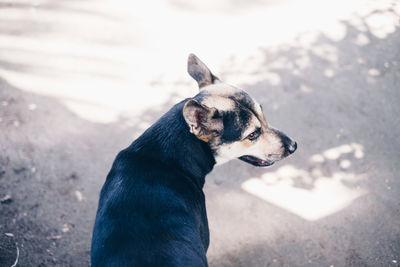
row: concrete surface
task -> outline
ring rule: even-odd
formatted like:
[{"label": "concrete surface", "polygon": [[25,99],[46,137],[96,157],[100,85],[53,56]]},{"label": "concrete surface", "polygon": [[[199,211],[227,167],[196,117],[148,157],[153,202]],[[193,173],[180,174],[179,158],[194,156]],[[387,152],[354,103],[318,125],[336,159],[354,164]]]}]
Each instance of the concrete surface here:
[{"label": "concrete surface", "polygon": [[194,51],[225,81],[242,87],[259,100],[270,123],[293,137],[299,144],[298,151],[290,158],[266,169],[256,168],[236,160],[217,167],[208,177],[205,189],[212,242],[208,254],[210,266],[400,266],[400,183],[398,171],[400,156],[400,4],[395,1],[257,1],[229,1],[192,3],[178,0],[135,3],[128,1],[6,1],[0,0],[0,266],[12,266],[18,257],[17,266],[89,266],[91,232],[99,191],[116,153],[127,145],[178,100],[196,94],[196,86],[186,73],[186,55]]}]

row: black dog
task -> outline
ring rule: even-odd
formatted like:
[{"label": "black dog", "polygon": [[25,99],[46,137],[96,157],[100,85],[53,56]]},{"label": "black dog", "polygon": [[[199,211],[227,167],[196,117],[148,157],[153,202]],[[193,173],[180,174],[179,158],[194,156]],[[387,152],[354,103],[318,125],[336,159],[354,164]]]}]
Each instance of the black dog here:
[{"label": "black dog", "polygon": [[205,199],[202,189],[205,182],[205,177],[213,168],[216,162],[223,162],[235,157],[257,166],[268,166],[290,154],[296,150],[296,143],[279,131],[268,126],[259,105],[244,91],[220,82],[196,56],[190,54],[188,64],[189,73],[198,83],[201,90],[198,95],[177,104],[128,147],[118,154],[102,189],[93,233],[91,255],[92,266],[207,266],[206,252],[209,245],[209,232],[205,204]]}]

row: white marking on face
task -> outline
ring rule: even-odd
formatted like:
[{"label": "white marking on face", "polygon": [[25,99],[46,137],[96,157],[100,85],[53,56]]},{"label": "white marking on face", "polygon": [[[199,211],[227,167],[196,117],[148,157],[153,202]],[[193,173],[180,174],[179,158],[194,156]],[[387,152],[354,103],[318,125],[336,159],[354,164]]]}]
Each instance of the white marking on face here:
[{"label": "white marking on face", "polygon": [[[250,100],[254,103],[252,107],[256,114],[252,114],[251,118],[245,130],[242,131],[241,140],[231,143],[227,143],[219,145],[215,141],[215,145],[211,145],[215,152],[215,156],[216,164],[219,165],[225,163],[230,160],[246,155],[254,156],[262,160],[266,160],[275,161],[283,158],[285,149],[283,148],[281,138],[272,130],[268,126],[263,114],[261,106],[253,99]],[[205,106],[217,108],[217,109],[223,111],[234,110],[236,106],[235,101],[228,97],[245,92],[244,91],[224,83],[219,83],[217,84],[211,84],[201,89],[204,95],[202,102]],[[261,127],[261,135],[253,141],[246,139],[247,136]]]},{"label": "white marking on face", "polygon": [[263,115],[262,109],[260,104],[254,100],[253,99],[254,103],[254,106],[255,110],[259,115]]},{"label": "white marking on face", "polygon": [[232,160],[244,155],[243,152],[243,148],[240,143],[242,141],[238,141],[233,143],[221,145],[217,150],[215,159],[218,165],[225,163],[228,161]]},{"label": "white marking on face", "polygon": [[[275,134],[268,134],[267,136],[268,142],[270,145],[275,147],[278,146],[282,146],[282,142],[280,137],[279,137]],[[269,129],[273,129],[275,128],[269,127]]]},{"label": "white marking on face", "polygon": [[216,164],[215,164],[216,166],[221,165],[233,159],[227,158],[226,158],[217,154],[215,157]]},{"label": "white marking on face", "polygon": [[216,108],[219,110],[224,111],[233,110],[235,106],[234,101],[228,98],[216,95],[213,95],[209,96],[205,96],[203,100],[202,99],[202,104],[206,105],[208,107],[212,108]]},{"label": "white marking on face", "polygon": [[228,96],[232,96],[236,93],[239,93],[243,91],[244,90],[239,89],[227,84],[223,83],[220,83],[216,84],[212,84],[203,88],[202,91],[210,94],[211,95],[215,96],[215,95],[227,97]]},{"label": "white marking on face", "polygon": [[[220,145],[216,150],[216,155],[215,159],[218,164],[222,164],[230,160],[238,158],[242,156],[247,155],[253,156],[263,160],[267,160],[274,161],[282,159],[285,151],[282,145],[281,138],[277,136],[274,132],[269,129],[264,128],[262,134],[258,138],[253,141],[247,139],[243,139],[232,143]],[[252,131],[247,130],[250,134]]]}]

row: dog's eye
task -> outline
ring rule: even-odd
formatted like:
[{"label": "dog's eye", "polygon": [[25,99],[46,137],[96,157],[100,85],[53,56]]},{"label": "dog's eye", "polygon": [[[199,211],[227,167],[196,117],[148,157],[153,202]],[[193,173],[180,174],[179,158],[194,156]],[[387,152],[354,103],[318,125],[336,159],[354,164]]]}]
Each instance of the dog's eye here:
[{"label": "dog's eye", "polygon": [[257,129],[257,130],[248,135],[246,138],[247,139],[251,141],[253,141],[257,139],[260,135],[260,129]]}]

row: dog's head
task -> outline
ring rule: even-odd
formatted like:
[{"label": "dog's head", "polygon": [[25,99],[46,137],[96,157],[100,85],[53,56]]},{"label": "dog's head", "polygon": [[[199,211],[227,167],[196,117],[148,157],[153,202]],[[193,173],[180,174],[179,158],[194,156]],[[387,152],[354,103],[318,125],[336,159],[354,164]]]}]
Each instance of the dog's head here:
[{"label": "dog's head", "polygon": [[217,163],[222,163],[232,159],[237,158],[256,166],[268,166],[281,159],[291,154],[297,149],[297,143],[280,131],[269,126],[263,114],[261,105],[259,104],[244,91],[222,82],[214,75],[210,71],[205,64],[194,55],[190,54],[188,60],[188,72],[198,83],[201,92],[185,103],[183,110],[183,114],[191,132],[199,139],[209,144],[214,153]]}]

